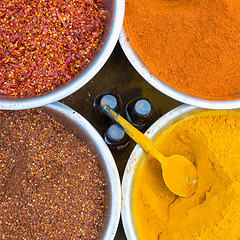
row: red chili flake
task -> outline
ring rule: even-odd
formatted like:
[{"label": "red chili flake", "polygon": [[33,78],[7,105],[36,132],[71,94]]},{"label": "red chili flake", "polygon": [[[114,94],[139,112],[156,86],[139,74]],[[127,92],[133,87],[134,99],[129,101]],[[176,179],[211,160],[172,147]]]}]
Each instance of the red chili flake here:
[{"label": "red chili flake", "polygon": [[103,0],[96,0],[92,1],[86,0],[41,0],[11,0],[11,4],[8,0],[0,0],[0,73],[2,78],[4,78],[4,84],[0,84],[0,95],[9,95],[19,97],[29,95],[40,95],[45,92],[51,90],[75,77],[90,63],[93,56],[102,41],[101,38],[103,33],[106,16],[106,12],[103,7]]},{"label": "red chili flake", "polygon": [[6,10],[4,8],[0,8],[0,18],[4,18],[6,13]]},{"label": "red chili flake", "polygon": [[19,62],[13,57],[9,59],[9,62],[12,63],[17,64]]},{"label": "red chili flake", "polygon": [[65,63],[68,67],[73,60],[72,57],[68,57]]},{"label": "red chili flake", "polygon": [[10,53],[14,56],[20,56],[21,54],[22,53],[18,50],[14,50]]},{"label": "red chili flake", "polygon": [[0,76],[0,85],[4,83],[4,77],[2,76]]}]

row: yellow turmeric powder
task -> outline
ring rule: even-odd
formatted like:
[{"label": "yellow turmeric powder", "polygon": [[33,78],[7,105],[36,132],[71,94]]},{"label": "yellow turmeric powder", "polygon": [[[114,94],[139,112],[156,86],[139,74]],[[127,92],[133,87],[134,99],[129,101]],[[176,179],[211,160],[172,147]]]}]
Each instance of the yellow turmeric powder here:
[{"label": "yellow turmeric powder", "polygon": [[139,240],[205,240],[236,240],[240,239],[240,156],[240,114],[235,111],[209,111],[196,113],[187,119],[174,124],[171,128],[167,130],[156,139],[160,151],[166,156],[177,154],[185,156],[194,163],[197,169],[199,179],[197,192],[189,198],[182,198],[175,195],[166,188],[161,175],[161,167],[158,161],[149,156],[144,159],[138,167],[134,182],[133,197],[133,213],[134,223]]}]

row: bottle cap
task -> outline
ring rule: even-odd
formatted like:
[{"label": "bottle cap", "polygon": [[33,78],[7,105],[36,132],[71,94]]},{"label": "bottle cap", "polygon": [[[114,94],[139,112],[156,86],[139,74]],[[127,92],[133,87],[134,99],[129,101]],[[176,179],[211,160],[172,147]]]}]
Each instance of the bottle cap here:
[{"label": "bottle cap", "polygon": [[141,99],[139,100],[135,103],[134,109],[136,113],[140,118],[144,118],[148,116],[151,112],[152,108],[150,103],[148,103],[150,102],[144,99]]},{"label": "bottle cap", "polygon": [[123,138],[125,134],[124,130],[118,125],[116,124],[114,124],[110,126],[107,130],[107,136],[110,140],[115,141],[120,141],[122,138],[123,140]]},{"label": "bottle cap", "polygon": [[101,107],[105,106],[103,105],[108,105],[113,109],[115,109],[116,108],[118,103],[116,97],[110,94],[106,94],[108,95],[105,95],[101,98],[100,103]]}]

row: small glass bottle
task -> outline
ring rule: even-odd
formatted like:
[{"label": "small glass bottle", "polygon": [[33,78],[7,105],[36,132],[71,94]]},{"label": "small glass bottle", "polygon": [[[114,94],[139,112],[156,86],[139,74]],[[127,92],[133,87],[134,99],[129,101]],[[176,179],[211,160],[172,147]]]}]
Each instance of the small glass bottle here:
[{"label": "small glass bottle", "polygon": [[105,141],[108,145],[111,150],[123,150],[129,143],[129,137],[119,125],[115,123],[114,123],[110,125],[104,133],[104,139]]},{"label": "small glass bottle", "polygon": [[152,120],[154,111],[151,102],[146,98],[139,98],[131,101],[126,105],[126,116],[129,122],[131,123],[140,130],[144,128],[144,127],[148,122]]},{"label": "small glass bottle", "polygon": [[115,111],[119,113],[121,113],[122,107],[122,101],[119,95],[115,93],[109,93],[105,94],[102,94],[97,96],[95,99],[93,104],[95,113],[98,117],[106,121],[111,121],[109,117],[105,114],[103,113],[102,108],[104,105],[108,105]]}]

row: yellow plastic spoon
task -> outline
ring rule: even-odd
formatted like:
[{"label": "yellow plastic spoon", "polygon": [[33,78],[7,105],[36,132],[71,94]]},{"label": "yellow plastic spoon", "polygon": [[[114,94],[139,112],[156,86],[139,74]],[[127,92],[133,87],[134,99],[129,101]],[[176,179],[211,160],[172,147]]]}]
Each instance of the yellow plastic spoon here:
[{"label": "yellow plastic spoon", "polygon": [[198,182],[197,171],[194,165],[186,158],[182,156],[178,155],[174,155],[166,157],[161,153],[153,146],[153,142],[148,137],[143,134],[117,113],[107,105],[103,105],[103,112],[107,115],[113,120],[123,127],[124,131],[137,143],[147,152],[148,152],[160,162],[162,167],[162,172],[163,178],[167,187],[174,193],[182,197],[189,197],[196,191]]}]

